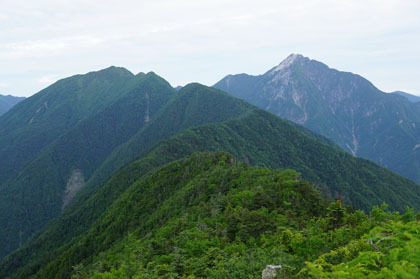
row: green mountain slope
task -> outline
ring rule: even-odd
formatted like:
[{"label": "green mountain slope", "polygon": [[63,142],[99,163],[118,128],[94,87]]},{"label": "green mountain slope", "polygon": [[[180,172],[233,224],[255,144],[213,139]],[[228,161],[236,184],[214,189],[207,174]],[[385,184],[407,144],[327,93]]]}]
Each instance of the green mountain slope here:
[{"label": "green mountain slope", "polygon": [[420,148],[420,108],[418,103],[412,103],[408,99],[398,95],[385,93],[379,90],[367,80],[355,74],[337,71],[317,61],[309,59],[300,55],[291,55],[280,64],[262,75],[254,76],[243,74],[227,76],[214,86],[279,116],[293,121],[334,140],[339,146],[357,156],[369,159],[389,169],[397,172],[419,183],[420,179],[420,157],[413,154]]},{"label": "green mountain slope", "polygon": [[[228,154],[197,154],[183,160],[174,162],[155,171],[133,184],[127,190],[94,225],[89,231],[78,239],[73,241],[64,254],[51,263],[46,269],[41,271],[35,278],[69,278],[71,266],[77,264],[82,258],[87,259],[99,252],[111,247],[114,242],[126,236],[129,230],[141,237],[152,233],[159,227],[174,217],[187,216],[192,213],[191,209],[203,202],[206,203],[218,193],[221,197],[229,193],[234,194],[241,190],[247,190],[252,187],[261,188],[272,187],[273,194],[283,186],[288,187],[283,191],[278,191],[272,201],[274,208],[278,203],[282,196],[288,195],[292,196],[289,201],[292,205],[289,210],[299,215],[303,219],[307,216],[317,216],[322,212],[323,208],[320,198],[307,183],[294,183],[290,185],[281,185],[284,179],[291,180],[296,178],[294,173],[271,173],[267,170],[261,170],[250,168],[245,164],[237,163],[235,159]],[[268,211],[261,210],[254,217],[261,231],[274,227],[269,217]],[[219,233],[224,234],[234,241],[237,228],[233,224],[229,227],[221,227]],[[264,197],[267,193],[261,191],[260,201],[256,200],[253,206],[258,209],[265,201]],[[157,244],[163,248],[171,242],[169,235],[165,242]],[[241,234],[247,237],[248,232],[243,227]],[[252,233],[255,237],[260,232],[256,231]],[[231,222],[235,222],[233,215]],[[224,205],[220,204],[222,211]],[[311,206],[315,203],[319,206]],[[160,253],[157,248],[155,252]],[[72,262],[72,258],[77,260]],[[250,199],[249,203],[253,203]]]},{"label": "green mountain slope", "polygon": [[87,183],[87,187],[97,185],[106,180],[112,173],[133,160],[149,147],[164,139],[166,139],[187,128],[204,124],[225,121],[239,116],[256,108],[241,100],[234,98],[222,91],[204,86],[199,84],[193,83],[182,88],[148,125],[138,132],[126,142],[117,148],[112,153],[95,173],[92,179]]},{"label": "green mountain slope", "polygon": [[[329,204],[308,182],[300,180],[299,174],[292,170],[276,171],[265,168],[255,168],[239,162],[227,153],[196,153],[191,156],[165,165],[150,172],[142,178],[131,183],[127,189],[104,213],[88,231],[61,248],[61,254],[34,274],[15,274],[19,278],[261,278],[261,271],[269,264],[282,265],[280,274],[289,278],[316,278],[316,265],[312,265],[307,261],[319,261],[323,267],[320,272],[328,272],[328,267],[338,261],[349,261],[365,253],[376,254],[374,246],[364,239],[366,235],[374,241],[383,236],[390,240],[380,244],[380,250],[391,243],[396,246],[389,249],[394,252],[409,252],[419,259],[420,251],[409,249],[403,241],[395,242],[390,228],[407,236],[409,232],[413,243],[419,242],[418,235],[412,233],[418,228],[412,210],[401,216],[396,213],[388,213],[382,208],[375,207],[369,216],[359,211],[344,208],[339,201]],[[402,265],[400,271],[415,272],[416,261],[407,266],[405,257],[393,258],[392,262]],[[358,267],[362,276],[372,269],[361,259]]]},{"label": "green mountain slope", "polygon": [[19,102],[25,99],[25,97],[17,97],[9,95],[0,95],[0,116],[7,112],[9,110],[15,105]]},{"label": "green mountain slope", "polygon": [[[48,173],[42,172],[42,177],[47,176],[51,178],[49,185],[42,184],[45,189],[49,189],[52,196],[61,195],[63,198],[63,186],[67,184],[57,173],[62,170],[69,177],[74,170],[84,174],[84,180],[85,184],[81,190],[81,197],[75,197],[74,205],[70,204],[69,215],[64,214],[62,219],[67,222],[69,216],[76,218],[82,224],[88,226],[102,211],[113,199],[104,201],[102,197],[96,199],[93,193],[112,172],[139,155],[143,151],[161,140],[169,137],[179,131],[196,125],[227,120],[238,116],[256,108],[223,92],[197,84],[192,84],[185,87],[179,92],[172,99],[165,107],[161,109],[156,117],[151,118],[150,122],[128,139],[124,137],[125,142],[109,153],[102,152],[96,154],[101,145],[97,142],[105,136],[94,130],[87,134],[96,137],[87,139],[83,143],[79,142],[87,137],[83,133],[86,129],[75,129],[74,133],[63,138],[58,145],[53,145],[52,150],[33,164],[36,171],[28,170],[20,181],[27,181],[32,179],[32,189],[23,183],[19,184],[19,191],[29,193],[34,192],[33,196],[41,194],[35,189],[41,185],[33,180],[38,178],[36,166],[50,165]],[[68,224],[62,226],[69,229],[65,232],[61,232],[60,225],[54,227],[53,231],[61,233],[55,237],[48,236],[48,239],[64,238],[69,239],[78,228],[74,229]],[[52,217],[63,204],[61,199],[56,199],[54,205],[57,210],[51,210],[47,213],[39,214],[39,208],[32,216],[35,220],[38,215]],[[124,110],[130,110],[127,106],[123,107],[121,112],[112,106],[106,112],[111,112],[110,116],[124,114]],[[93,122],[88,118],[88,126],[98,126],[105,125],[100,121]],[[117,197],[119,185],[113,185],[113,198]],[[114,129],[108,127],[110,134],[104,138],[109,138],[108,143],[113,137]],[[162,88],[158,89],[156,94],[163,95]],[[104,118],[99,113],[93,120]],[[21,223],[17,218],[15,228]],[[88,209],[86,205],[96,204]],[[115,125],[120,128],[117,120]],[[42,160],[48,163],[40,164]],[[56,152],[59,147],[61,153]],[[72,143],[71,139],[78,142]],[[50,155],[54,153],[54,159]],[[151,95],[151,100],[155,97]],[[166,154],[165,158],[170,158]],[[169,162],[165,159],[164,163]],[[69,161],[72,165],[68,166]]]},{"label": "green mountain slope", "polygon": [[316,182],[321,189],[328,191],[330,196],[342,199],[360,209],[368,210],[374,205],[389,202],[391,209],[402,210],[408,205],[418,209],[417,201],[420,194],[420,186],[367,160],[356,158],[347,153],[319,141],[303,133],[293,125],[287,121],[280,119],[269,113],[257,109],[252,112],[238,118],[218,124],[212,124],[190,129],[167,142],[163,142],[159,148],[168,148],[161,151],[161,155],[168,153],[179,153],[182,157],[197,151],[215,150],[221,150],[229,152],[238,158],[253,165],[264,166],[277,169],[292,168],[302,173],[305,179]]},{"label": "green mountain slope", "polygon": [[[414,279],[418,274],[420,254],[419,219],[409,209],[403,216],[385,211],[385,206],[374,208],[368,216],[359,211],[355,212],[342,207],[339,201],[327,205],[326,201],[293,171],[274,172],[268,169],[251,168],[224,154],[196,154],[187,159],[170,164],[131,186],[110,208],[98,223],[62,256],[34,277],[65,275],[63,264],[86,251],[95,251],[93,257],[79,257],[72,269],[72,276],[94,276],[98,278],[201,278],[261,278],[261,272],[269,264],[281,265],[279,276],[289,278],[381,278],[397,275]],[[315,264],[304,263],[309,260],[315,260]]]},{"label": "green mountain slope", "polygon": [[125,69],[112,67],[101,71],[75,76],[61,80],[16,105],[7,113],[0,117],[0,184],[4,183],[7,179],[15,175],[45,147],[59,137],[66,133],[81,120],[93,115],[112,103],[128,90],[130,85],[129,81],[133,79],[133,75]]},{"label": "green mountain slope", "polygon": [[31,236],[47,222],[60,214],[62,210],[73,198],[89,179],[96,169],[115,148],[126,141],[145,125],[171,98],[175,91],[168,83],[154,74],[150,73],[146,75],[142,74],[132,77],[124,87],[129,92],[120,91],[121,96],[115,96],[115,102],[110,104],[101,111],[80,121],[67,132],[48,145],[29,163],[16,176],[12,177],[1,186],[0,207],[0,255],[3,256],[20,246]]},{"label": "green mountain slope", "polygon": [[220,150],[230,152],[238,158],[251,164],[273,168],[294,168],[301,172],[304,178],[316,182],[316,187],[333,197],[343,199],[359,208],[369,209],[374,205],[387,201],[395,209],[403,209],[406,204],[418,209],[418,203],[420,191],[419,186],[404,178],[363,159],[356,158],[347,153],[327,144],[321,142],[303,133],[294,125],[259,109],[256,109],[237,118],[221,123],[214,123],[189,129],[167,140],[163,141],[151,149],[141,154],[139,159],[121,170],[93,193],[83,195],[76,199],[62,215],[34,237],[27,245],[4,260],[0,266],[4,276],[19,269],[21,278],[29,276],[63,253],[73,237],[82,235],[120,195],[132,184],[153,169],[171,161],[187,156],[197,151]]},{"label": "green mountain slope", "polygon": [[[4,255],[23,244],[32,235],[48,221],[60,214],[62,209],[70,202],[79,190],[90,192],[86,188],[92,190],[108,177],[112,172],[136,157],[142,151],[162,139],[167,138],[180,130],[195,125],[229,119],[251,109],[252,106],[234,98],[223,92],[196,84],[185,87],[165,109],[160,110],[176,91],[165,81],[154,74],[135,76],[130,82],[134,89],[123,95],[117,101],[100,112],[82,121],[48,146],[16,176],[3,185],[0,200],[0,224],[4,224],[0,229],[0,255]],[[154,117],[159,110],[159,116],[155,122]]]}]

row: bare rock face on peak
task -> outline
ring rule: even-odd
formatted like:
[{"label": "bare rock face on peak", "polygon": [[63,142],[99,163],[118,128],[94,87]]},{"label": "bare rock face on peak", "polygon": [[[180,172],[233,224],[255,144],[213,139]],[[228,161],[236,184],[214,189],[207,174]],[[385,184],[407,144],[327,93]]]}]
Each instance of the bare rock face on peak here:
[{"label": "bare rock face on peak", "polygon": [[372,160],[419,183],[420,179],[420,148],[416,148],[420,143],[420,108],[419,103],[410,102],[407,98],[394,94],[386,94],[375,87],[371,82],[360,76],[352,73],[335,70],[322,63],[297,54],[292,54],[279,64],[260,76],[252,76],[244,74],[236,75],[228,75],[213,86],[280,116],[300,124],[334,140],[337,144],[354,155]]}]

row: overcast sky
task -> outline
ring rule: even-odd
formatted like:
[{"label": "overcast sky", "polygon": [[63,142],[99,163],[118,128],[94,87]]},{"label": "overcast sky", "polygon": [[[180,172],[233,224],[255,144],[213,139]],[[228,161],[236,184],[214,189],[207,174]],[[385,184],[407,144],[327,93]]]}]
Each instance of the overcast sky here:
[{"label": "overcast sky", "polygon": [[298,53],[323,62],[333,68],[360,74],[370,80],[380,89],[386,91],[401,90],[420,95],[420,0],[293,0],[288,1],[274,0],[189,0],[118,1],[96,0],[40,0],[36,1],[0,0],[0,94],[10,94],[20,96],[30,96],[59,79],[72,75],[101,69],[112,65],[125,67],[134,73],[153,71],[165,78],[174,86],[196,81],[208,85],[212,85],[226,75],[238,73],[261,74],[279,63],[291,53]]}]

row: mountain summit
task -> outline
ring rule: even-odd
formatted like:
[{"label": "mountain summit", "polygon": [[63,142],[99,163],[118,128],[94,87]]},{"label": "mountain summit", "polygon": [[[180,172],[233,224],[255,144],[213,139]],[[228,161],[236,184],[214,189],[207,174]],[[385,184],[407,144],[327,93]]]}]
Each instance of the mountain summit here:
[{"label": "mountain summit", "polygon": [[332,139],[343,148],[355,155],[372,160],[415,181],[420,183],[420,108],[418,104],[409,102],[406,98],[392,94],[387,94],[381,91],[366,79],[358,75],[333,69],[322,63],[297,54],[292,54],[277,66],[260,76],[252,76],[244,74],[227,76],[213,86],[280,116],[300,124]]},{"label": "mountain summit", "polygon": [[275,73],[283,70],[291,66],[295,61],[299,61],[307,59],[309,59],[299,54],[291,54],[277,66],[270,70],[269,73],[271,74],[275,74]]}]

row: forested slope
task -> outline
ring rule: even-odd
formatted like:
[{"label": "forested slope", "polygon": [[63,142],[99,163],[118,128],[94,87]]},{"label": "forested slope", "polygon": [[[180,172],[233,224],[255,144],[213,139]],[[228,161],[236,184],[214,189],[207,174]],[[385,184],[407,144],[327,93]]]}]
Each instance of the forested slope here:
[{"label": "forested slope", "polygon": [[112,152],[101,165],[87,184],[87,188],[94,187],[106,180],[112,173],[133,160],[150,147],[165,139],[169,138],[179,132],[191,127],[209,123],[221,122],[235,118],[248,112],[255,109],[255,107],[241,100],[234,98],[220,90],[212,88],[196,83],[193,83],[185,86],[176,93],[168,104],[161,109],[156,117],[150,121],[150,123],[140,130],[127,141]]},{"label": "forested slope", "polygon": [[[169,100],[175,91],[167,82],[152,73],[133,76],[124,84],[116,92],[112,92],[114,103],[109,103],[97,113],[92,113],[102,104],[95,98],[100,98],[103,93],[97,87],[91,88],[92,92],[85,88],[80,92],[71,92],[82,96],[71,98],[69,102],[76,102],[75,98],[89,98],[88,94],[92,95],[98,103],[92,111],[80,117],[79,121],[54,139],[49,132],[50,127],[56,128],[52,119],[57,119],[58,115],[65,113],[59,105],[54,106],[51,100],[61,94],[56,87],[63,82],[59,82],[46,92],[42,92],[27,100],[30,104],[41,98],[46,98],[50,103],[49,109],[53,110],[50,116],[40,116],[39,122],[47,125],[51,123],[47,130],[38,126],[37,134],[42,138],[43,147],[39,151],[30,134],[24,143],[17,142],[13,149],[10,145],[7,149],[8,155],[18,154],[16,158],[7,162],[9,166],[19,161],[20,156],[25,156],[24,152],[25,148],[33,148],[34,158],[26,158],[21,167],[16,166],[15,175],[11,175],[0,187],[0,256],[3,256],[20,246],[47,222],[60,214],[62,210],[73,198],[113,149],[126,141],[147,123],[146,118],[152,118]],[[91,82],[106,85],[102,78],[110,78],[110,83],[119,81],[114,75],[108,76],[110,69],[102,73],[87,74],[100,77],[100,81],[89,81],[88,85],[83,85],[89,87]],[[70,78],[73,82],[64,86],[67,94],[73,89],[72,84],[80,79],[84,81],[86,76]],[[20,113],[11,111],[0,120],[13,116],[18,117]],[[23,138],[31,130],[25,125],[21,127]],[[9,138],[14,134],[14,130],[4,135],[3,139]],[[73,109],[72,117],[77,108],[74,103],[68,105]],[[29,126],[36,124],[38,120],[34,120]],[[18,149],[20,144],[24,145],[23,149]],[[67,103],[61,98],[62,104]],[[7,171],[1,169],[2,174]]]},{"label": "forested slope", "polygon": [[[61,249],[61,254],[33,275],[16,274],[18,278],[228,278],[261,278],[261,271],[269,264],[281,265],[280,275],[290,278],[330,278],[336,275],[346,279],[355,274],[362,278],[396,273],[413,276],[417,275],[420,250],[408,247],[399,234],[403,234],[413,244],[418,243],[419,237],[415,232],[419,227],[418,219],[410,209],[403,215],[387,212],[385,205],[373,208],[370,215],[344,207],[340,201],[330,203],[314,190],[311,183],[301,180],[299,174],[293,170],[275,171],[265,168],[256,168],[240,162],[227,153],[197,153],[187,158],[170,163],[154,170],[142,178],[132,183],[127,189],[104,213],[87,232],[74,239]],[[346,271],[337,273],[330,273],[342,269]]]},{"label": "forested slope", "polygon": [[0,117],[0,185],[15,175],[43,149],[56,139],[66,133],[81,120],[95,114],[114,102],[122,95],[128,92],[135,84],[135,79],[133,74],[122,68],[111,67],[97,72],[93,72],[83,75],[78,75],[61,80],[19,103],[6,113]]},{"label": "forested slope", "polygon": [[[417,206],[415,195],[418,193],[418,185],[404,178],[363,159],[356,158],[345,152],[318,141],[304,134],[293,125],[266,112],[257,109],[241,117],[224,122],[211,124],[189,129],[170,139],[164,141],[141,155],[139,159],[118,172],[92,195],[85,195],[76,200],[62,216],[50,224],[46,230],[36,235],[28,245],[4,260],[1,266],[6,274],[27,264],[20,272],[26,276],[35,272],[64,252],[72,237],[81,236],[101,215],[131,184],[140,179],[151,170],[166,163],[199,151],[212,150],[224,150],[230,152],[242,160],[254,165],[266,166],[279,169],[293,167],[300,171],[305,179],[316,182],[315,186],[331,197],[343,199],[347,203],[352,203],[357,207],[369,210],[374,205],[386,201],[392,203],[393,208],[404,210],[406,205]],[[394,195],[397,190],[404,187],[404,194]]]}]

